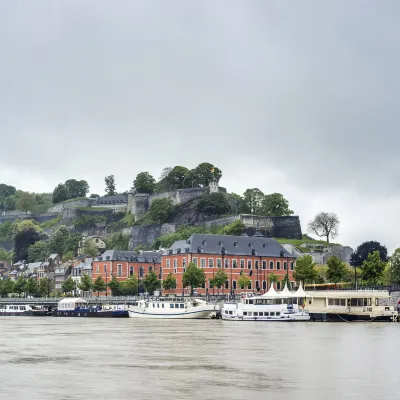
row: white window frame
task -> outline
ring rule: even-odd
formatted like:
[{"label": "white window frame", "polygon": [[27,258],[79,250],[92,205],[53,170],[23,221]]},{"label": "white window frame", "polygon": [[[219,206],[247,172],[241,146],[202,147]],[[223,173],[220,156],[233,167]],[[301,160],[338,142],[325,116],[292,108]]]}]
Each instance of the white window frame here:
[{"label": "white window frame", "polygon": [[206,269],[206,258],[202,257],[201,259],[200,257],[200,268],[204,269],[205,267]]},{"label": "white window frame", "polygon": [[234,269],[238,268],[238,266],[237,259],[233,259],[232,262],[232,268],[234,268]]},{"label": "white window frame", "polygon": [[222,260],[221,258],[217,258],[216,260],[216,264],[217,268],[221,268],[222,266]]},{"label": "white window frame", "polygon": [[214,259],[212,258],[208,258],[208,268],[214,268]]},{"label": "white window frame", "polygon": [[172,268],[171,267],[170,259],[166,259],[166,268],[168,269]]}]

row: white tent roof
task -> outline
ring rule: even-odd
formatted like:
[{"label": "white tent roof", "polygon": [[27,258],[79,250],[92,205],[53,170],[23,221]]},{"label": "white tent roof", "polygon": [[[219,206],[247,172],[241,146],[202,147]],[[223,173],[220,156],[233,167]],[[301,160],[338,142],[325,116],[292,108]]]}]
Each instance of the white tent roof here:
[{"label": "white tent roof", "polygon": [[81,298],[63,298],[59,303],[59,304],[72,303],[87,303],[87,301],[85,299]]},{"label": "white tent roof", "polygon": [[292,292],[290,292],[287,286],[287,283],[285,283],[285,287],[284,288],[280,293],[281,296],[285,298],[289,298],[296,297]]},{"label": "white tent roof", "polygon": [[273,282],[271,282],[271,284],[270,288],[267,293],[264,294],[259,297],[263,298],[277,298],[281,297],[275,290],[273,284]]},{"label": "white tent roof", "polygon": [[292,297],[303,298],[307,297],[307,293],[304,290],[300,281],[300,285],[296,292],[292,295],[294,296]]}]

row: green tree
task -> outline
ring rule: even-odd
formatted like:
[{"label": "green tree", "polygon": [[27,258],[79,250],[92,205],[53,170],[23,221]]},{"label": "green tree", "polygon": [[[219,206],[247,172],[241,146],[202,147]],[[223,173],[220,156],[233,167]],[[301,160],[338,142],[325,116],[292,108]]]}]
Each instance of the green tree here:
[{"label": "green tree", "polygon": [[168,174],[166,178],[168,191],[169,190],[171,190],[180,189],[184,187],[184,182],[185,178],[189,171],[186,167],[180,166],[175,166]]},{"label": "green tree", "polygon": [[15,205],[17,209],[26,213],[27,215],[28,211],[33,211],[37,205],[37,202],[34,194],[27,192],[22,192],[17,200]]},{"label": "green tree", "polygon": [[76,233],[70,233],[70,235],[67,241],[66,242],[65,248],[65,252],[73,252],[76,256],[80,241],[81,243],[82,237],[81,233],[80,233],[74,232]]},{"label": "green tree", "polygon": [[53,196],[52,194],[53,203],[55,204],[63,202],[69,199],[67,190],[64,184],[60,184],[56,186],[56,187],[53,191]]},{"label": "green tree", "polygon": [[387,248],[383,245],[376,241],[366,241],[357,247],[356,251],[352,254],[351,259],[351,265],[361,267],[368,257],[368,255],[376,251],[379,251],[381,261],[386,262],[388,261],[388,257]]},{"label": "green tree", "polygon": [[229,193],[228,196],[228,200],[233,214],[247,214],[251,212],[246,202],[243,197],[235,193]]},{"label": "green tree", "polygon": [[315,264],[312,259],[311,255],[306,255],[297,259],[295,270],[293,274],[294,279],[298,282],[308,283],[312,283],[317,280],[318,274],[315,268]]},{"label": "green tree", "polygon": [[28,251],[28,258],[29,262],[36,262],[43,261],[50,256],[50,249],[49,242],[42,241],[38,241],[33,244],[33,245],[29,246]]},{"label": "green tree", "polygon": [[327,244],[329,244],[329,240],[330,236],[333,240],[338,234],[339,224],[340,224],[339,219],[335,213],[319,212],[314,218],[314,219],[309,222],[308,226],[308,230],[314,233],[320,237],[326,237]]},{"label": "green tree", "polygon": [[52,236],[50,242],[50,252],[58,254],[63,255],[66,250],[67,245],[70,234],[68,227],[64,225],[60,225],[57,229]]},{"label": "green tree", "polygon": [[89,187],[88,183],[84,180],[80,180],[80,181],[74,179],[70,179],[65,182],[65,188],[67,192],[68,196],[68,199],[72,199],[77,198],[86,197],[86,195],[89,191]]},{"label": "green tree", "polygon": [[112,278],[108,284],[109,289],[110,288],[112,296],[119,296],[123,293],[122,292],[121,282],[117,280],[115,276],[112,276]]},{"label": "green tree", "polygon": [[105,292],[106,290],[106,284],[103,279],[102,276],[98,276],[95,281],[93,285],[93,290],[98,293],[98,297],[100,292]]},{"label": "green tree", "polygon": [[11,241],[13,237],[13,226],[14,226],[10,221],[6,221],[0,224],[0,241]]},{"label": "green tree", "polygon": [[287,284],[288,289],[291,290],[292,288],[292,283],[289,278],[288,274],[285,274],[284,278],[282,279],[281,286],[282,290]]},{"label": "green tree", "polygon": [[86,240],[83,247],[83,254],[88,255],[94,257],[98,255],[100,253],[92,240]]},{"label": "green tree", "polygon": [[174,208],[171,200],[167,198],[161,198],[159,199],[154,199],[151,204],[145,218],[148,222],[158,224],[166,223]]},{"label": "green tree", "polygon": [[122,294],[126,296],[133,296],[137,294],[138,290],[138,281],[135,275],[133,273],[128,279],[123,282],[122,283]]},{"label": "green tree", "polygon": [[68,251],[64,253],[62,257],[62,261],[65,262],[73,260],[75,257],[75,256],[74,252],[70,251]]},{"label": "green tree", "polygon": [[106,195],[111,196],[113,196],[117,194],[116,189],[114,175],[110,175],[110,176],[105,177],[106,191]]},{"label": "green tree", "polygon": [[379,277],[381,277],[386,265],[384,261],[381,260],[380,255],[378,249],[372,253],[369,254],[367,260],[364,261],[362,267],[361,267],[364,280],[369,284],[376,284]]},{"label": "green tree", "polygon": [[284,216],[293,214],[293,211],[289,209],[289,202],[284,198],[282,194],[278,193],[273,193],[271,194],[265,195],[263,199],[262,198],[261,211],[262,215],[271,216]]},{"label": "green tree", "polygon": [[275,284],[279,282],[279,276],[273,273],[270,273],[268,277],[269,283],[273,283]]},{"label": "green tree", "polygon": [[63,293],[67,293],[65,294],[72,293],[75,289],[75,283],[72,277],[68,277],[63,283],[62,285],[62,289]]},{"label": "green tree", "polygon": [[24,230],[15,234],[14,239],[14,262],[18,262],[20,260],[28,260],[28,251],[29,247],[37,242],[40,238],[39,233],[33,228],[29,228],[26,230]]},{"label": "green tree", "polygon": [[244,231],[246,227],[245,226],[240,220],[237,220],[232,223],[221,228],[219,233],[226,235],[240,236]]},{"label": "green tree", "polygon": [[8,279],[2,280],[0,280],[0,296],[3,297],[8,297],[8,295],[14,293],[15,291],[15,282],[9,278]]},{"label": "green tree", "polygon": [[15,210],[16,208],[17,197],[14,195],[12,196],[8,196],[5,200],[5,209],[9,211]]},{"label": "green tree", "polygon": [[243,289],[241,290],[248,288],[249,284],[250,286],[251,281],[249,277],[243,274],[238,278],[237,283],[240,289]]},{"label": "green tree", "polygon": [[22,275],[18,277],[18,278],[15,282],[15,284],[14,289],[16,294],[20,295],[25,292],[26,280]]},{"label": "green tree", "polygon": [[389,282],[392,284],[400,284],[400,248],[397,248],[394,252],[390,258],[390,267],[389,269],[390,273],[389,278]]},{"label": "green tree", "polygon": [[262,203],[264,198],[264,194],[263,193],[260,189],[256,188],[251,188],[253,189],[248,189],[244,192],[243,196],[245,204],[249,211],[253,214],[260,214],[260,213],[262,209]]},{"label": "green tree", "polygon": [[39,294],[39,290],[38,285],[36,279],[31,277],[26,280],[25,288],[25,292],[30,296],[36,296]]},{"label": "green tree", "polygon": [[[192,178],[194,183],[194,187],[205,187],[209,186],[210,182],[214,181],[219,182],[222,176],[222,171],[213,165],[213,164],[206,162],[200,164],[193,170],[192,174]],[[189,173],[186,174],[189,175]]]},{"label": "green tree", "polygon": [[45,278],[40,279],[39,284],[39,293],[41,297],[49,297],[51,292],[51,281],[49,278],[45,277]]},{"label": "green tree", "polygon": [[336,286],[338,282],[342,282],[346,274],[347,269],[346,265],[340,258],[336,256],[333,256],[328,259],[327,266],[327,277],[328,281],[334,283],[336,288]]},{"label": "green tree", "polygon": [[183,275],[183,286],[186,287],[190,287],[191,289],[191,296],[193,296],[194,288],[196,288],[202,286],[205,282],[205,275],[203,270],[199,268],[192,262],[190,263],[189,263],[187,268]]},{"label": "green tree", "polygon": [[86,292],[91,291],[93,287],[92,279],[91,278],[89,275],[84,273],[82,276],[79,284],[78,287],[81,291]]},{"label": "green tree", "polygon": [[154,271],[150,271],[144,278],[142,282],[143,286],[148,293],[153,294],[156,289],[160,288],[160,282],[157,275]]},{"label": "green tree", "polygon": [[15,187],[7,185],[2,183],[1,185],[0,183],[0,206],[3,206],[5,199],[11,196],[15,196],[17,191]]},{"label": "green tree", "polygon": [[197,210],[202,213],[206,215],[214,215],[227,214],[231,212],[231,208],[228,200],[225,194],[221,193],[213,193],[207,194],[202,196],[197,202]]},{"label": "green tree", "polygon": [[4,261],[8,263],[11,263],[12,261],[12,252],[8,252],[2,248],[0,248],[0,261]]},{"label": "green tree", "polygon": [[172,275],[171,271],[166,278],[167,279],[163,280],[163,289],[168,290],[168,292],[172,289],[176,289],[177,285],[177,283],[176,278]]},{"label": "green tree", "polygon": [[152,175],[151,176],[149,172],[140,172],[136,177],[136,178],[133,183],[135,188],[138,193],[145,193],[152,194],[154,191],[155,186],[156,182]]},{"label": "green tree", "polygon": [[35,220],[27,219],[26,220],[19,221],[21,220],[16,220],[13,225],[13,236],[17,235],[19,233],[28,231],[33,228],[36,232],[40,233],[43,231],[42,230]]},{"label": "green tree", "polygon": [[219,290],[225,283],[228,279],[228,274],[221,269],[218,269],[218,270],[212,278],[210,278],[210,286],[218,288],[217,289],[218,294],[219,294]]}]

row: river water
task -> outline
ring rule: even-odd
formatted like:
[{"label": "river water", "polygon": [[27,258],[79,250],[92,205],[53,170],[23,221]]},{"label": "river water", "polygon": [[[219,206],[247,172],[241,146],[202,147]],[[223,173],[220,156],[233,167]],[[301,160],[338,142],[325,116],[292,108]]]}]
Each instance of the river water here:
[{"label": "river water", "polygon": [[283,323],[235,322],[212,320],[168,320],[104,319],[17,317],[0,317],[0,399],[57,400],[94,399],[99,400],[132,399],[275,399],[329,400],[338,399],[395,399],[400,397],[400,323]]}]

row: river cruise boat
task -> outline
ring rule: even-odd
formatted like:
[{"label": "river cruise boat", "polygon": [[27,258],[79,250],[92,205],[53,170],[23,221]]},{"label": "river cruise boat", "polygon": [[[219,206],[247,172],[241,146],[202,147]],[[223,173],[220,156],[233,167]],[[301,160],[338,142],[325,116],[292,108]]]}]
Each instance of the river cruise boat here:
[{"label": "river cruise boat", "polygon": [[23,304],[17,304],[19,305],[13,304],[15,305],[0,305],[0,316],[50,316],[53,314],[47,308],[43,306],[39,306]]},{"label": "river cruise boat", "polygon": [[299,309],[298,304],[304,304],[301,300],[304,296],[304,292],[301,286],[296,293],[291,293],[286,286],[282,292],[276,292],[272,284],[267,293],[259,296],[255,296],[247,293],[242,294],[240,302],[232,303],[225,303],[221,311],[222,320],[237,321],[254,321],[277,322],[285,322],[310,321],[310,316],[303,306]]},{"label": "river cruise boat", "polygon": [[156,299],[140,300],[130,305],[129,310],[129,317],[134,318],[172,319],[203,319],[212,318],[218,315],[218,305],[211,304],[203,300],[197,299],[173,298],[154,298]]},{"label": "river cruise boat", "polygon": [[310,314],[312,321],[342,321],[395,321],[398,317],[398,312],[394,306],[384,305],[390,299],[390,295],[388,291],[376,290],[332,290],[318,291],[307,291],[305,299],[306,307]]},{"label": "river cruise boat", "polygon": [[87,301],[82,298],[65,298],[59,302],[57,308],[53,310],[53,317],[80,317],[103,318],[128,318],[129,316],[128,310],[126,305],[89,305]]}]

